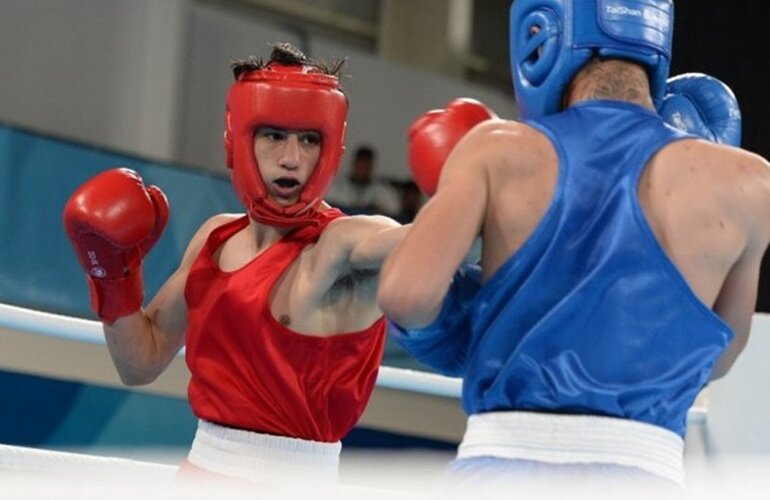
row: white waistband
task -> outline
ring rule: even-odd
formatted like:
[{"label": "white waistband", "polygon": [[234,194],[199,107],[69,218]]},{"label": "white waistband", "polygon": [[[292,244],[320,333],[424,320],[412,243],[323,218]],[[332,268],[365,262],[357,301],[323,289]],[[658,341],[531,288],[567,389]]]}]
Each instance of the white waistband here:
[{"label": "white waistband", "polygon": [[528,412],[492,412],[469,416],[466,432],[458,450],[458,459],[486,456],[531,460],[553,463],[605,463],[636,467],[668,479],[680,484],[684,483],[683,456],[684,441],[676,434],[668,430],[641,422],[598,416],[551,414]]},{"label": "white waistband", "polygon": [[225,427],[199,419],[198,428],[188,458],[192,464],[215,473],[249,480],[264,481],[274,481],[301,473],[315,482],[330,484],[336,482],[341,446],[340,442],[326,443],[294,438],[270,435]]}]

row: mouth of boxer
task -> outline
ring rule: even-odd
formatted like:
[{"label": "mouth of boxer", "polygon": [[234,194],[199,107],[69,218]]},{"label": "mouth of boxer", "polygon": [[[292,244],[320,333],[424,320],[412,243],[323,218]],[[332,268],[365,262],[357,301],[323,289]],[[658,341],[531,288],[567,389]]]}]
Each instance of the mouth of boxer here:
[{"label": "mouth of boxer", "polygon": [[276,189],[277,194],[281,196],[290,196],[294,194],[299,188],[302,184],[297,179],[290,177],[283,177],[276,179],[272,182]]}]

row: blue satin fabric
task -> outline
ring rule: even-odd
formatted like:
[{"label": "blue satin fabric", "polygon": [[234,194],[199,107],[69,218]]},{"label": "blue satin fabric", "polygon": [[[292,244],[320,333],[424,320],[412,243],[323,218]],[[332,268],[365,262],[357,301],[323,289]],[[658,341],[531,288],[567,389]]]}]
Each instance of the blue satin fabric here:
[{"label": "blue satin fabric", "polygon": [[[558,152],[560,173],[552,204],[529,240],[477,292],[470,315],[471,332],[463,349],[464,364],[458,372],[464,374],[462,404],[468,415],[491,411],[524,410],[612,416],[650,423],[684,435],[687,411],[710,376],[713,365],[733,336],[731,329],[693,294],[691,289],[663,251],[645,219],[637,198],[637,184],[646,163],[664,145],[687,136],[665,125],[656,114],[630,104],[611,101],[592,101],[529,123],[547,135]],[[440,350],[413,351],[426,364],[443,367]],[[405,348],[418,340],[426,346],[424,331],[400,339]]]}]

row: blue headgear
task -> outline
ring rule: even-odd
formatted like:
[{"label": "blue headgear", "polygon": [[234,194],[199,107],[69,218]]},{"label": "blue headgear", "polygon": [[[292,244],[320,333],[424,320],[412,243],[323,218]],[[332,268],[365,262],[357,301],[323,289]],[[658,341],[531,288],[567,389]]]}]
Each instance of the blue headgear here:
[{"label": "blue headgear", "polygon": [[557,112],[561,109],[563,93],[577,72],[593,57],[625,59],[640,63],[648,69],[653,101],[657,108],[665,94],[666,81],[669,71],[673,30],[673,0],[514,0],[510,12],[510,53],[513,81],[517,101],[523,118],[533,118]]}]

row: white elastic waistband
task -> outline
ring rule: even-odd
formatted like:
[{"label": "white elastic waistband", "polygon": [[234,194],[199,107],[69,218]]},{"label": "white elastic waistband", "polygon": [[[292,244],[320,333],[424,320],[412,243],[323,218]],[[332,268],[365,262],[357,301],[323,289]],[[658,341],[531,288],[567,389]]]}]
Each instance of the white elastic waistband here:
[{"label": "white elastic waistband", "polygon": [[314,482],[329,484],[336,482],[341,446],[340,442],[328,443],[264,434],[225,427],[207,421],[199,420],[198,427],[188,458],[192,464],[215,473],[249,480],[264,481],[275,481],[285,477],[303,473]]},{"label": "white elastic waistband", "polygon": [[458,451],[458,459],[486,456],[531,460],[552,463],[602,463],[636,467],[668,479],[680,484],[684,483],[683,456],[684,441],[676,434],[668,430],[641,422],[598,416],[548,414],[531,412],[491,412],[470,416],[466,432]]}]

